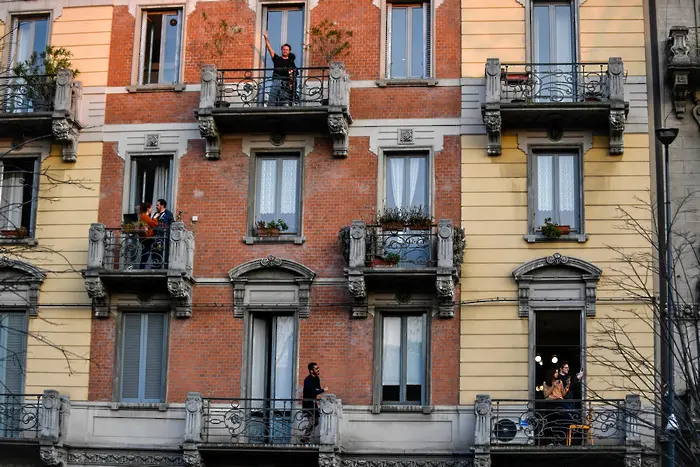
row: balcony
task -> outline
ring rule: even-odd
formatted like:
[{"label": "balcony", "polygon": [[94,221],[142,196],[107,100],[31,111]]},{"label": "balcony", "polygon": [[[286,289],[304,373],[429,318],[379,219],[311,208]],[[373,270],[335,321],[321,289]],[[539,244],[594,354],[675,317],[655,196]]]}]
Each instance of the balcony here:
[{"label": "balcony", "polygon": [[81,104],[82,88],[80,83],[73,81],[72,73],[68,70],[61,70],[55,75],[30,76],[27,80],[16,78],[0,78],[0,137],[10,137],[39,138],[50,134],[53,142],[61,145],[63,161],[74,162],[77,154],[78,134],[81,127],[78,121],[79,109]]},{"label": "balcony", "polygon": [[[683,26],[675,26],[670,29],[667,45],[667,82],[673,98],[673,106],[676,117],[680,119],[684,119],[688,96],[700,90],[700,50],[697,43],[698,39],[697,33],[690,34],[690,28]],[[696,105],[693,109],[693,116],[700,124],[700,106]]]},{"label": "balcony", "polygon": [[92,300],[95,317],[108,317],[110,292],[126,292],[137,295],[140,300],[149,300],[158,293],[166,293],[177,317],[191,317],[191,303],[193,276],[194,248],[194,233],[187,231],[184,222],[174,222],[169,229],[154,229],[154,237],[144,237],[144,232],[127,228],[108,228],[102,223],[93,223],[90,228],[87,267],[83,274],[88,294]]},{"label": "balcony", "polygon": [[57,456],[57,447],[61,443],[63,435],[61,431],[70,404],[67,396],[60,395],[56,390],[49,389],[40,394],[0,394],[0,450],[3,454],[3,459],[10,459],[16,455],[26,455],[35,456],[40,453],[41,459],[47,462]]},{"label": "balcony", "polygon": [[417,229],[406,227],[388,228],[377,225],[367,225],[361,221],[353,221],[344,239],[347,265],[346,273],[350,293],[353,298],[352,317],[357,318],[365,318],[368,314],[367,289],[380,290],[405,290],[409,288],[415,291],[430,290],[437,295],[439,315],[444,318],[454,317],[454,306],[455,284],[459,276],[464,245],[462,228],[453,228],[451,220],[440,220],[438,224],[425,229]]},{"label": "balcony", "polygon": [[506,64],[495,58],[489,58],[486,64],[486,91],[485,100],[482,104],[482,114],[488,135],[487,152],[491,157],[501,155],[501,134],[503,130],[522,129],[546,129],[552,139],[560,139],[562,130],[608,130],[610,139],[609,150],[611,155],[620,155],[624,152],[623,136],[626,118],[629,110],[629,103],[624,101],[624,86],[625,76],[623,64],[620,58],[610,58],[608,63],[530,63]]},{"label": "balcony", "polygon": [[243,458],[248,454],[275,456],[284,456],[287,462],[293,457],[302,465],[317,465],[319,456],[331,455],[340,448],[339,426],[342,413],[342,403],[333,395],[323,395],[320,400],[274,399],[207,398],[198,393],[188,393],[185,405],[186,413],[185,436],[183,447],[185,458],[199,457],[205,460],[221,458],[234,451],[237,457]]},{"label": "balcony", "polygon": [[518,453],[524,455],[540,456],[549,453],[561,456],[571,455],[580,456],[585,452],[587,456],[616,454],[626,457],[639,455],[642,445],[640,427],[644,426],[640,397],[636,395],[629,395],[623,400],[605,400],[601,399],[583,400],[539,400],[492,399],[487,395],[479,395],[475,404],[476,419],[474,448],[477,457],[481,456]]},{"label": "balcony", "polygon": [[330,135],[333,140],[333,154],[337,157],[346,157],[348,150],[348,125],[352,123],[349,106],[350,82],[343,63],[333,62],[329,68],[321,67],[298,68],[288,82],[272,78],[272,69],[217,69],[212,64],[202,67],[200,103],[196,111],[201,135],[206,141],[206,156],[210,159],[219,159],[221,146],[220,134],[251,133],[269,133],[276,144],[282,144],[286,133],[322,133]]}]

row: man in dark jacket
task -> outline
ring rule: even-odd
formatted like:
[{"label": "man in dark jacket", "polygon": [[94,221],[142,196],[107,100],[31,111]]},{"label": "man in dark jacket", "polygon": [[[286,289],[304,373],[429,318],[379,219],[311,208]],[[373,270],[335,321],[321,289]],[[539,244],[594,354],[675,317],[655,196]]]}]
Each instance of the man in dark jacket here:
[{"label": "man in dark jacket", "polygon": [[268,105],[277,106],[281,105],[286,106],[292,104],[297,72],[297,67],[295,63],[295,56],[291,51],[291,46],[285,43],[281,47],[281,55],[277,54],[270,44],[267,31],[263,33],[265,43],[273,63],[273,70],[269,96]]},{"label": "man in dark jacket", "polygon": [[316,400],[320,395],[329,389],[326,387],[321,387],[320,376],[320,369],[317,363],[311,361],[308,365],[309,375],[304,379],[303,394],[303,400],[302,404],[308,425],[307,426],[304,435],[301,440],[304,443],[308,442],[315,429],[319,422],[319,412]]}]

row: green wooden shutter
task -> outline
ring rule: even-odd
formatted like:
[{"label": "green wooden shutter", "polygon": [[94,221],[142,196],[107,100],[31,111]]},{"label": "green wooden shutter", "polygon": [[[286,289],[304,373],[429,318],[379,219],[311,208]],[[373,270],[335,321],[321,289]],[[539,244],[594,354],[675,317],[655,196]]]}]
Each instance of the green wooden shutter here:
[{"label": "green wooden shutter", "polygon": [[431,12],[432,6],[431,2],[427,2],[424,4],[425,14],[425,35],[426,39],[425,50],[425,68],[424,73],[426,78],[430,78],[431,76],[432,54],[431,56],[432,48],[432,25]]},{"label": "green wooden shutter", "polygon": [[123,331],[121,373],[121,399],[130,399],[137,400],[139,397],[139,385],[141,354],[141,338],[142,314],[134,313],[132,314],[123,314],[124,326]]},{"label": "green wooden shutter", "polygon": [[161,401],[163,396],[164,350],[165,326],[165,314],[147,314],[146,317],[147,328],[146,333],[146,345],[142,347],[146,349],[145,365],[144,387],[144,397],[146,400]]}]

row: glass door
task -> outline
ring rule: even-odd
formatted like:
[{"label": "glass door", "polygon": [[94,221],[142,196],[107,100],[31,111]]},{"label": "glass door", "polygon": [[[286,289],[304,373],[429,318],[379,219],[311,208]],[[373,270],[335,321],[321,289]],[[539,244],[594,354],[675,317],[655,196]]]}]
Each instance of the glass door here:
[{"label": "glass door", "polygon": [[533,14],[533,41],[532,48],[533,62],[537,65],[533,66],[533,98],[537,101],[569,102],[575,99],[577,92],[576,74],[573,65],[576,56],[575,51],[573,9],[570,3],[538,3],[534,3]]},{"label": "glass door", "polygon": [[[281,53],[281,46],[288,43],[291,47],[291,53],[295,58],[294,63],[299,68],[303,67],[304,59],[304,13],[303,6],[293,6],[289,7],[265,7],[263,30],[267,30],[270,43],[276,54]],[[270,92],[273,63],[267,47],[263,47],[263,62],[266,69],[264,83],[259,98],[267,102]],[[300,87],[303,80],[297,75],[295,86],[297,95],[300,95]]]}]

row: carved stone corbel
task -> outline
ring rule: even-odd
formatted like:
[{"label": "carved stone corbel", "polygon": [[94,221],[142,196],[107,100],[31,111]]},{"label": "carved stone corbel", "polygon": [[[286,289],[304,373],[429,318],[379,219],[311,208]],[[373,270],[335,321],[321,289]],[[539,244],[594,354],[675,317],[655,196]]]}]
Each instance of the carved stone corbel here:
[{"label": "carved stone corbel", "polygon": [[215,121],[212,115],[199,115],[198,120],[200,134],[205,140],[206,144],[205,157],[210,160],[216,160],[220,159],[221,153],[221,138]]},{"label": "carved stone corbel", "polygon": [[329,131],[333,141],[333,157],[344,158],[348,156],[348,130],[349,128],[347,118],[341,113],[330,113],[328,116],[328,123]]},{"label": "carved stone corbel", "polygon": [[367,294],[364,276],[361,272],[351,272],[348,276],[348,288],[353,300],[351,318],[360,319],[364,319],[368,317]]},{"label": "carved stone corbel", "polygon": [[439,274],[436,279],[436,285],[438,300],[438,312],[440,318],[454,318],[454,309],[455,305],[454,300],[454,296],[455,288],[453,279],[451,275],[441,275]]},{"label": "carved stone corbel", "polygon": [[174,314],[176,318],[189,318],[192,314],[192,287],[189,281],[187,281],[183,276],[170,276],[167,280],[167,288],[170,295],[176,302],[174,306]]},{"label": "carved stone corbel", "polygon": [[55,141],[61,145],[62,149],[62,157],[64,162],[75,162],[77,158],[78,136],[78,128],[76,124],[72,122],[67,118],[54,118],[52,122],[52,131]]},{"label": "carved stone corbel", "polygon": [[609,155],[622,155],[624,152],[624,142],[623,138],[625,126],[625,121],[626,117],[624,108],[620,109],[611,108],[609,116]]},{"label": "carved stone corbel", "polygon": [[43,463],[47,465],[54,466],[65,467],[67,464],[67,452],[64,448],[51,445],[49,446],[40,446],[40,457]]},{"label": "carved stone corbel", "polygon": [[690,67],[692,63],[690,55],[689,34],[689,28],[681,26],[675,26],[669,31],[668,50],[668,61],[669,83],[673,98],[673,106],[675,114],[678,119],[683,119],[686,108],[686,102],[690,88]]},{"label": "carved stone corbel", "polygon": [[204,465],[201,455],[199,451],[196,447],[190,449],[183,446],[183,461],[187,467],[203,467]]},{"label": "carved stone corbel", "polygon": [[484,116],[484,121],[487,132],[487,154],[490,156],[497,156],[501,155],[502,151],[501,135],[502,129],[502,121],[499,107],[497,104],[495,109],[485,111]]},{"label": "carved stone corbel", "polygon": [[88,296],[92,299],[92,305],[93,313],[96,318],[109,318],[109,292],[99,276],[87,276],[85,279],[85,285]]}]

